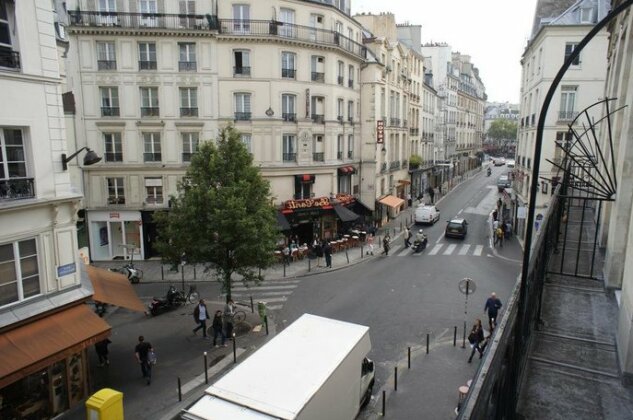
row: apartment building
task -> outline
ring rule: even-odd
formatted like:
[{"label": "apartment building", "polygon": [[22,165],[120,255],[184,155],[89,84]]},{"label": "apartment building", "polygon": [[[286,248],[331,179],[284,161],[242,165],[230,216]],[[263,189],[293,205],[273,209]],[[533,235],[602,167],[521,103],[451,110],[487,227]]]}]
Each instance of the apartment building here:
[{"label": "apartment building", "polygon": [[[603,95],[607,65],[606,56],[608,44],[607,30],[602,31],[586,46],[567,72],[554,96],[545,123],[539,173],[534,175],[532,159],[537,125],[542,102],[553,79],[568,56],[578,43],[609,10],[609,2],[584,0],[562,2],[543,0],[537,3],[535,22],[530,40],[522,56],[522,69],[520,114],[513,189],[516,194],[516,206],[526,206],[529,201],[529,187],[533,176],[539,177],[539,188],[535,205],[537,209],[543,209],[547,204],[557,182],[559,169],[547,160],[560,164],[562,158],[561,149],[556,146],[556,142],[571,141],[572,135],[569,131],[569,125],[574,123],[578,113],[599,100]],[[516,229],[520,235],[524,235],[523,219],[518,219]]]},{"label": "apartment building", "polygon": [[145,1],[79,0],[67,2],[69,16],[70,60],[74,65],[71,87],[77,103],[77,136],[104,158],[103,163],[84,169],[85,201],[92,259],[147,258],[156,255],[152,246],[156,232],[152,213],[169,208],[169,196],[177,193],[177,187],[199,142],[215,138],[218,129],[234,124],[265,178],[270,181],[274,200],[292,233],[305,243],[315,236],[334,237],[349,213],[337,213],[336,206],[357,206],[353,194],[358,193],[360,86],[360,68],[367,57],[360,24],[349,16],[350,2],[340,1],[281,0],[226,2],[149,0]]},{"label": "apartment building", "polygon": [[[81,403],[88,393],[87,348],[108,335],[111,328],[84,303],[94,293],[78,252],[76,222],[81,196],[73,192],[66,163],[76,150],[67,149],[62,96],[59,55],[64,53],[65,45],[60,38],[60,28],[55,26],[51,2],[46,0],[0,0],[0,191],[0,355],[0,418],[52,418]],[[89,151],[80,151],[78,158],[87,165],[97,158]]]}]

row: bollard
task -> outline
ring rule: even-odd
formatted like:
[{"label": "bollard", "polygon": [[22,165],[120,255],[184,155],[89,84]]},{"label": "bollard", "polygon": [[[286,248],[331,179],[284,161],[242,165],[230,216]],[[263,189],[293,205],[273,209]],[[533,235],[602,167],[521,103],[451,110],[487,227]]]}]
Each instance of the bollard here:
[{"label": "bollard", "polygon": [[233,351],[234,365],[237,361],[236,358],[236,341],[235,334],[233,331],[232,335],[233,347]]},{"label": "bollard", "polygon": [[185,288],[184,271],[184,266],[181,267],[181,273],[182,289],[183,295],[185,292]]},{"label": "bollard", "polygon": [[464,321],[463,332],[463,337],[462,348],[465,348],[466,334],[466,321]]},{"label": "bollard", "polygon": [[267,315],[265,315],[264,318],[265,327],[266,331],[266,335],[269,335],[269,329]]},{"label": "bollard", "polygon": [[194,264],[193,268],[194,276],[193,275],[195,281],[197,278],[196,264],[195,266]]},{"label": "bollard", "polygon": [[253,300],[252,296],[250,296],[250,300],[251,312],[254,313],[254,307]]},{"label": "bollard", "polygon": [[426,335],[426,354],[429,354],[429,348],[430,336],[428,332]]},{"label": "bollard", "polygon": [[311,260],[309,256],[308,255],[307,261],[308,259],[308,272],[312,271],[311,270]]},{"label": "bollard", "polygon": [[205,380],[205,384],[208,384],[208,368],[207,357],[207,353],[206,351],[203,353],[204,357],[204,368]]},{"label": "bollard", "polygon": [[284,260],[283,265],[283,277],[286,277],[286,263]]},{"label": "bollard", "polygon": [[345,253],[347,261],[347,265],[348,264],[350,263],[349,258],[348,251],[346,248]]},{"label": "bollard", "polygon": [[361,259],[364,258],[364,249],[363,244],[362,242],[360,247],[361,255]]},{"label": "bollard", "polygon": [[454,337],[453,344],[454,348],[456,346],[457,332],[457,326],[454,326]]},{"label": "bollard", "polygon": [[397,391],[397,382],[398,374],[397,376],[398,371],[398,367],[396,365],[394,368],[394,391]]},{"label": "bollard", "polygon": [[382,414],[383,418],[385,416],[386,400],[386,392],[384,389],[382,392]]},{"label": "bollard", "polygon": [[182,400],[181,382],[181,381],[180,377],[177,377],[178,389],[178,399],[180,403]]},{"label": "bollard", "polygon": [[164,268],[162,262],[161,265],[161,280],[164,281]]},{"label": "bollard", "polygon": [[408,369],[412,368],[411,367],[411,348],[409,345],[408,350]]}]

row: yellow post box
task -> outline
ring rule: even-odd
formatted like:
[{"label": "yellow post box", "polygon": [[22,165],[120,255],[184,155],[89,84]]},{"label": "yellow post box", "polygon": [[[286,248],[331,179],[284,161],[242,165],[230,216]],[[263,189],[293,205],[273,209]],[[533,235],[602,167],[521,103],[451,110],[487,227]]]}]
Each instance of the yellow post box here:
[{"label": "yellow post box", "polygon": [[108,388],[104,388],[93,394],[85,403],[87,412],[87,420],[124,420],[123,407],[123,395],[121,392]]}]

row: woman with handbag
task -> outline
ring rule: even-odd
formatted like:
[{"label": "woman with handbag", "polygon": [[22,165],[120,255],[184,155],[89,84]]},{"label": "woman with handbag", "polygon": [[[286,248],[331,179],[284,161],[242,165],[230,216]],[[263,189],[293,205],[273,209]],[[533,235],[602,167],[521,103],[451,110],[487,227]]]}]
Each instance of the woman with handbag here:
[{"label": "woman with handbag", "polygon": [[468,337],[469,343],[471,344],[472,350],[469,358],[468,359],[468,363],[471,363],[476,350],[480,353],[480,360],[483,355],[483,351],[480,345],[484,340],[484,334],[481,319],[476,319],[475,323],[472,328]]}]

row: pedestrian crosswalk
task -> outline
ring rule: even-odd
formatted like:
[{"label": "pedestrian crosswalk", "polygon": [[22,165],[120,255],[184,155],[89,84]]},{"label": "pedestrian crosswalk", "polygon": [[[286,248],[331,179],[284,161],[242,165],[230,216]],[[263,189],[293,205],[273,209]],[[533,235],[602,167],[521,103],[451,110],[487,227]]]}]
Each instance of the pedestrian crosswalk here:
[{"label": "pedestrian crosswalk", "polygon": [[448,256],[452,255],[465,256],[484,256],[484,245],[463,244],[454,244],[438,243],[420,253],[416,254],[409,248],[405,248],[392,254],[396,256],[406,256],[410,255],[417,256],[427,255],[432,256],[438,255],[439,256]]},{"label": "pedestrian crosswalk", "polygon": [[297,287],[301,280],[281,280],[268,280],[263,282],[256,286],[249,287],[239,286],[232,288],[232,296],[235,301],[245,303],[250,302],[250,298],[252,297],[254,305],[261,301],[266,303],[267,310],[278,310],[282,308],[284,303]]}]

